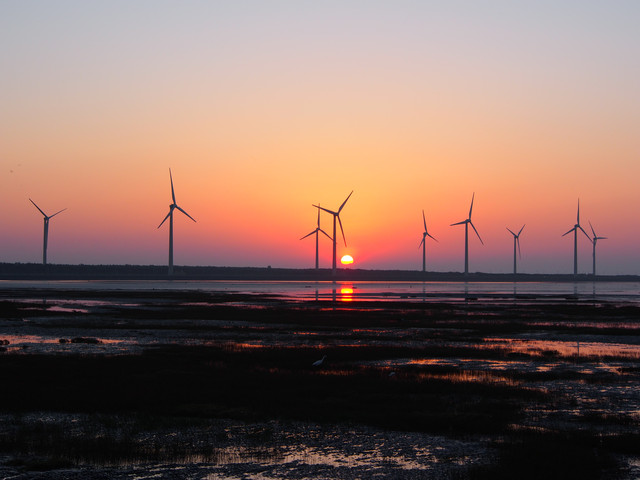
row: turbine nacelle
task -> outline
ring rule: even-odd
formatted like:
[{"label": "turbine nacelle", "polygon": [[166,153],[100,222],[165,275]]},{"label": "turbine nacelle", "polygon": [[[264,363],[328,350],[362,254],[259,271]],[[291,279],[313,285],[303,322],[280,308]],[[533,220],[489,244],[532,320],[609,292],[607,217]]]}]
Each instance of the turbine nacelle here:
[{"label": "turbine nacelle", "polygon": [[426,239],[426,237],[428,237],[438,242],[438,240],[430,234],[428,232],[427,228],[425,215],[423,209],[422,213],[423,217],[424,230],[422,239],[418,247],[422,246]]},{"label": "turbine nacelle", "polygon": [[462,221],[455,223],[451,224],[450,226],[470,224],[480,241],[483,246],[485,244],[484,243],[479,234],[477,230],[471,220],[471,218],[473,206],[474,201],[475,193],[473,193],[468,218]]},{"label": "turbine nacelle", "polygon": [[[334,276],[336,273],[336,219],[339,224],[345,246],[347,245],[343,227],[339,214],[353,193],[353,189],[352,191],[342,203],[337,211],[337,212],[327,209],[318,205],[313,204],[313,207],[318,208],[318,211],[322,210],[332,215],[334,220],[333,227],[333,257],[332,268]],[[319,217],[318,219],[318,226],[319,224]]]},{"label": "turbine nacelle", "polygon": [[523,225],[517,234],[507,227],[505,228],[513,235],[514,239],[514,245],[515,243],[514,249],[516,245],[517,246],[518,252],[519,257],[521,258],[521,254],[519,238],[525,226],[526,225]]},{"label": "turbine nacelle", "polygon": [[160,228],[168,218],[172,217],[174,209],[177,209],[189,218],[194,222],[196,222],[196,220],[188,214],[185,210],[178,206],[176,200],[175,196],[175,192],[172,179],[171,169],[169,169],[170,175],[171,191],[173,203],[169,205],[169,212],[157,228]]}]

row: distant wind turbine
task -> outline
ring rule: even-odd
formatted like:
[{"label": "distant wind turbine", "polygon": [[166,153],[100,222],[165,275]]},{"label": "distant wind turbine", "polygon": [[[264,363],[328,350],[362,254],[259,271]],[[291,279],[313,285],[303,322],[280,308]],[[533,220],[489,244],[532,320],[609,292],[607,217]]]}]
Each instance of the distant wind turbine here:
[{"label": "distant wind turbine", "polygon": [[514,275],[517,274],[517,267],[516,246],[517,248],[518,256],[522,257],[521,256],[520,245],[519,239],[520,235],[523,230],[525,225],[523,225],[519,232],[516,234],[511,230],[507,227],[507,230],[513,235],[514,239],[513,272]]},{"label": "distant wind turbine", "polygon": [[172,178],[171,169],[169,169],[170,175],[171,188],[172,198],[173,203],[169,207],[169,212],[157,228],[159,229],[164,223],[169,218],[169,255],[168,274],[171,275],[173,274],[173,215],[174,209],[177,209],[184,214],[189,218],[195,222],[196,222],[187,212],[177,205],[175,195],[173,183]]},{"label": "distant wind turbine", "polygon": [[48,215],[42,211],[42,210],[33,200],[29,199],[29,200],[40,212],[44,218],[44,239],[42,245],[42,264],[45,265],[47,264],[47,245],[49,242],[49,221],[58,214],[63,212],[67,209],[65,208],[57,212],[52,215]]},{"label": "distant wind turbine", "polygon": [[581,230],[587,238],[591,241],[591,239],[586,232],[580,225],[580,204],[578,199],[577,217],[577,221],[573,228],[568,231],[561,236],[565,236],[570,233],[574,232],[574,275],[577,275],[578,271],[577,248],[577,231]]},{"label": "distant wind turbine", "polygon": [[333,215],[333,234],[332,238],[333,242],[333,250],[332,271],[332,275],[335,276],[336,272],[337,247],[336,242],[337,237],[336,232],[336,218],[340,226],[340,227],[345,245],[346,247],[346,240],[343,229],[341,221],[339,215],[341,211],[347,202],[350,197],[353,193],[353,190],[339,208],[336,212],[327,209],[318,205],[312,205],[317,208]]},{"label": "distant wind turbine", "polygon": [[333,239],[324,231],[320,227],[320,209],[318,209],[317,222],[317,228],[308,234],[304,236],[299,240],[301,240],[315,234],[316,245],[315,268],[317,271],[319,268],[319,243],[318,234],[321,232],[331,240]]},{"label": "distant wind turbine", "polygon": [[428,232],[427,228],[425,215],[423,210],[422,212],[424,227],[423,237],[418,247],[423,246],[422,265],[422,272],[426,272],[426,236],[436,241],[438,240],[430,234]]},{"label": "distant wind turbine", "polygon": [[66,208],[59,211],[53,214],[54,215],[47,216],[40,207],[37,206],[33,200],[29,198],[31,202],[40,212],[44,218],[44,228],[43,251],[43,265],[47,265],[47,257],[48,237],[49,223],[50,219],[62,212],[66,210]]},{"label": "distant wind turbine", "polygon": [[484,246],[484,244],[477,230],[473,224],[471,220],[472,211],[474,200],[475,193],[474,192],[472,199],[468,217],[466,220],[452,224],[450,225],[452,226],[465,224],[465,263],[464,272],[466,276],[468,273],[468,228],[469,224],[470,224],[481,242]]},{"label": "distant wind turbine", "polygon": [[603,239],[607,239],[607,237],[598,237],[595,232],[593,227],[589,221],[589,224],[593,234],[592,242],[593,246],[593,274],[595,278],[596,272],[596,247],[597,241]]}]

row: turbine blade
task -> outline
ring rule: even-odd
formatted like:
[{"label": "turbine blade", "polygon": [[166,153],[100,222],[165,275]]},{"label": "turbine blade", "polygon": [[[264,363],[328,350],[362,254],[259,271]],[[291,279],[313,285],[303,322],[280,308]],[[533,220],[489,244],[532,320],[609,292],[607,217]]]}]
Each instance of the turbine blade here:
[{"label": "turbine blade", "polygon": [[519,258],[521,258],[521,253],[520,246],[519,237],[516,237],[516,241],[517,245]]},{"label": "turbine blade", "polygon": [[347,246],[346,239],[340,217],[338,216],[340,215],[336,215],[339,223],[343,238],[345,246],[345,247]]},{"label": "turbine blade", "polygon": [[469,222],[468,220],[465,220],[463,221],[451,224],[450,226],[461,225],[465,224]]},{"label": "turbine blade", "polygon": [[36,205],[34,201],[29,198],[29,199],[33,205],[37,208],[44,217],[47,217],[47,215],[40,209],[41,208]]},{"label": "turbine blade", "polygon": [[577,222],[575,223],[579,224],[581,222],[579,221],[580,215],[580,202],[578,198],[577,216]]},{"label": "turbine blade", "polygon": [[317,216],[317,226],[319,229],[320,225],[320,209],[318,209]]},{"label": "turbine blade", "polygon": [[474,223],[470,222],[469,223],[472,227],[482,244],[483,246],[484,244],[484,243],[481,238],[477,230],[473,224]]},{"label": "turbine blade", "polygon": [[439,243],[439,242],[436,238],[431,235],[427,233],[426,235],[434,240]]},{"label": "turbine blade", "polygon": [[197,221],[187,213],[187,212],[177,205],[176,204],[175,208],[182,212],[184,214],[188,217],[195,222]]},{"label": "turbine blade", "polygon": [[321,232],[331,240],[333,240],[332,237],[323,230],[319,228],[318,230]]},{"label": "turbine blade", "polygon": [[583,228],[579,225],[578,224],[578,228],[582,231],[589,241],[593,243],[592,239],[591,238]]},{"label": "turbine blade", "polygon": [[471,206],[470,207],[469,214],[468,218],[471,219],[472,211],[474,201],[475,191],[472,196]]},{"label": "turbine blade", "polygon": [[318,205],[312,205],[312,206],[324,211],[333,215],[337,215],[337,213],[327,209]]},{"label": "turbine blade", "polygon": [[337,211],[338,215],[343,208],[352,194],[353,194],[353,189],[352,191],[345,200]]},{"label": "turbine blade", "polygon": [[418,249],[422,246],[425,241],[425,238],[424,235],[418,247]]},{"label": "turbine blade", "polygon": [[65,208],[55,213],[48,218],[51,218],[62,212],[66,210],[68,208]]},{"label": "turbine blade", "polygon": [[426,219],[425,217],[424,210],[422,210],[423,221],[424,225],[425,233],[427,230]]},{"label": "turbine blade", "polygon": [[308,237],[312,235],[318,231],[318,229],[315,230],[304,236],[299,239],[301,240]]},{"label": "turbine blade", "polygon": [[515,237],[517,237],[517,235],[507,227],[505,228]]},{"label": "turbine blade", "polygon": [[566,236],[568,234],[572,232],[577,228],[575,226],[568,231],[561,236]]},{"label": "turbine blade", "polygon": [[172,214],[172,210],[169,211],[169,212],[157,228],[160,228],[164,223],[171,215]]},{"label": "turbine blade", "polygon": [[171,169],[169,168],[170,175],[171,189],[173,203],[175,204],[176,202],[175,194],[174,189],[172,178]]},{"label": "turbine blade", "polygon": [[518,237],[519,237],[524,228],[526,224],[524,224],[518,233]]},{"label": "turbine blade", "polygon": [[593,234],[593,237],[596,238],[597,236],[592,225],[590,221],[589,220],[589,224]]}]

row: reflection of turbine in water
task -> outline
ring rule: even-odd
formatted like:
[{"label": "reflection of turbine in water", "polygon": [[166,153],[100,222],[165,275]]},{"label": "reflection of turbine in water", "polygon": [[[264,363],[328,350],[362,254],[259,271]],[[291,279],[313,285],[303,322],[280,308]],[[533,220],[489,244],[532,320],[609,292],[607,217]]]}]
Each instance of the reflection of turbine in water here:
[{"label": "reflection of turbine in water", "polygon": [[47,265],[47,257],[48,237],[49,223],[50,219],[62,212],[67,209],[66,208],[59,211],[53,214],[54,215],[47,216],[40,207],[37,206],[33,200],[29,199],[32,204],[40,211],[44,218],[44,226],[43,249],[43,265]]},{"label": "reflection of turbine in water", "polygon": [[598,237],[595,232],[591,222],[589,222],[590,227],[593,234],[592,242],[593,246],[593,274],[595,277],[596,273],[596,247],[597,241],[603,239],[607,239],[607,237]]},{"label": "reflection of turbine in water", "polygon": [[468,273],[468,226],[471,225],[476,234],[483,245],[484,244],[477,230],[473,224],[471,220],[472,211],[474,200],[475,193],[474,192],[472,199],[470,208],[468,218],[462,221],[450,225],[452,226],[459,225],[465,225],[465,259],[464,274],[467,275]]},{"label": "reflection of turbine in water", "polygon": [[570,233],[574,231],[574,269],[573,271],[574,275],[577,275],[578,268],[577,251],[577,230],[581,230],[587,238],[591,241],[591,240],[586,232],[580,225],[580,209],[579,198],[578,200],[577,217],[577,221],[573,228],[572,228],[561,236],[565,236]]},{"label": "reflection of turbine in water", "polygon": [[320,232],[324,234],[327,238],[332,239],[325,231],[320,228],[320,208],[318,208],[317,223],[317,228],[308,234],[299,239],[301,240],[315,234],[316,251],[315,262],[315,269],[318,270],[319,268],[319,241],[318,237]]},{"label": "reflection of turbine in water", "polygon": [[339,223],[345,245],[346,247],[346,239],[344,235],[344,231],[342,225],[339,215],[341,211],[349,199],[353,192],[353,190],[341,205],[337,211],[337,212],[332,211],[318,205],[312,205],[317,208],[333,215],[333,238],[332,236],[333,244],[332,271],[333,276],[337,275],[336,274],[337,254],[337,247],[336,242],[337,238],[336,233],[336,218]]},{"label": "reflection of turbine in water", "polygon": [[507,227],[507,230],[513,235],[514,239],[514,243],[513,266],[513,275],[517,274],[517,267],[516,246],[518,255],[521,258],[520,244],[519,239],[521,233],[524,228],[524,224],[517,234],[515,233]]},{"label": "reflection of turbine in water", "polygon": [[437,242],[437,239],[428,233],[427,228],[425,215],[423,209],[422,211],[423,221],[424,225],[424,229],[423,236],[418,248],[423,247],[422,258],[422,272],[426,272],[426,238],[429,237]]},{"label": "reflection of turbine in water", "polygon": [[189,218],[195,222],[196,222],[187,212],[177,205],[175,195],[171,172],[171,169],[169,169],[171,186],[172,202],[169,207],[170,208],[169,212],[157,228],[161,227],[168,218],[169,220],[169,253],[168,274],[171,275],[173,274],[173,213],[175,209],[179,210],[181,212]]}]

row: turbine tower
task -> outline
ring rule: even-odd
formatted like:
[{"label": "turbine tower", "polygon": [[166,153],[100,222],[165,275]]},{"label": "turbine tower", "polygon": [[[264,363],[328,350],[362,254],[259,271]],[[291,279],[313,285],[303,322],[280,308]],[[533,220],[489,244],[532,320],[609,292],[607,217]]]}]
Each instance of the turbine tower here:
[{"label": "turbine tower", "polygon": [[331,240],[333,239],[324,231],[320,227],[320,209],[318,209],[317,224],[317,228],[308,234],[299,239],[301,240],[315,234],[316,245],[315,268],[317,271],[319,268],[319,243],[318,234],[321,232]]},{"label": "turbine tower", "polygon": [[50,219],[62,212],[67,209],[66,208],[59,211],[53,214],[54,215],[47,216],[40,207],[37,206],[33,200],[29,198],[31,202],[40,212],[44,218],[44,227],[43,250],[43,265],[47,266],[47,255],[48,237],[49,223]]},{"label": "turbine tower", "polygon": [[593,245],[593,274],[594,278],[596,275],[596,247],[597,241],[603,239],[607,239],[607,237],[598,237],[595,232],[593,227],[590,222],[589,222],[593,235],[592,243]]},{"label": "turbine tower", "polygon": [[565,236],[569,233],[574,232],[574,270],[573,275],[577,275],[578,271],[577,248],[577,230],[581,230],[587,238],[591,241],[591,239],[586,232],[580,225],[580,209],[579,198],[578,200],[577,217],[577,221],[573,228],[568,231],[561,236]]},{"label": "turbine tower", "polygon": [[187,212],[177,205],[175,195],[173,183],[172,178],[171,169],[169,169],[170,176],[171,188],[172,199],[173,203],[169,207],[169,212],[157,228],[159,229],[164,223],[169,218],[169,255],[168,274],[173,276],[173,213],[175,209],[179,210],[181,212],[189,218],[195,222],[196,222]]},{"label": "turbine tower", "polygon": [[450,225],[452,226],[465,224],[465,263],[464,274],[468,276],[468,226],[471,225],[483,246],[484,244],[477,230],[473,224],[471,220],[472,211],[475,193],[472,195],[472,199],[468,217],[466,220],[452,224]]},{"label": "turbine tower", "polygon": [[424,210],[422,212],[424,227],[423,237],[418,247],[423,246],[422,259],[422,273],[426,272],[426,237],[429,237],[437,242],[437,239],[428,233],[427,228]]},{"label": "turbine tower", "polygon": [[341,221],[339,215],[341,211],[349,199],[353,192],[352,191],[339,208],[336,212],[327,209],[318,205],[312,205],[317,208],[333,215],[333,251],[332,270],[332,274],[335,278],[336,272],[336,260],[337,256],[336,254],[337,250],[336,239],[337,239],[336,232],[336,218],[340,226],[340,227],[345,245],[346,247],[346,240],[343,229]]},{"label": "turbine tower", "polygon": [[522,257],[521,256],[520,246],[519,239],[520,235],[523,230],[525,225],[523,225],[519,232],[516,234],[511,230],[507,227],[507,230],[513,235],[514,239],[514,243],[513,266],[513,274],[516,275],[517,273],[517,267],[516,246],[517,248],[518,256]]}]

